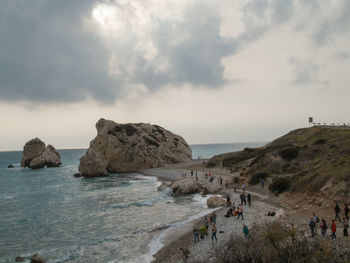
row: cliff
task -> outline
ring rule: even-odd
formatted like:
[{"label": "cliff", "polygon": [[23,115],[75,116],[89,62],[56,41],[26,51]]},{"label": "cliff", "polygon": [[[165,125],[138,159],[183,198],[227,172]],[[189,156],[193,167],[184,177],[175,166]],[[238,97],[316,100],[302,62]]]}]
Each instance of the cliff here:
[{"label": "cliff", "polygon": [[97,135],[91,142],[89,148],[86,153],[80,160],[79,168],[81,175],[86,177],[105,176],[111,173],[132,171],[163,166],[167,164],[171,164],[190,160],[192,157],[190,148],[184,139],[159,126],[142,123],[137,123],[119,124],[109,120],[101,119],[96,123]]}]

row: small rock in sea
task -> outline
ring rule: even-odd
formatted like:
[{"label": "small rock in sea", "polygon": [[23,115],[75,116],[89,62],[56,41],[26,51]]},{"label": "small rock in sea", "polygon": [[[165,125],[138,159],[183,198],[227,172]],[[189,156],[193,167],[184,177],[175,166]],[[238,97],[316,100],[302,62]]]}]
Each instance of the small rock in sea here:
[{"label": "small rock in sea", "polygon": [[24,260],[24,258],[20,256],[17,256],[15,259],[16,262],[23,262]]},{"label": "small rock in sea", "polygon": [[8,164],[8,169],[13,168],[15,167],[11,164],[9,166]]},{"label": "small rock in sea", "polygon": [[74,176],[75,177],[77,178],[82,177],[80,173],[75,173]]},{"label": "small rock in sea", "polygon": [[34,254],[31,259],[31,263],[45,263],[45,260],[41,258],[38,254]]},{"label": "small rock in sea", "polygon": [[225,232],[221,230],[220,232],[219,230],[219,233],[223,233]]}]

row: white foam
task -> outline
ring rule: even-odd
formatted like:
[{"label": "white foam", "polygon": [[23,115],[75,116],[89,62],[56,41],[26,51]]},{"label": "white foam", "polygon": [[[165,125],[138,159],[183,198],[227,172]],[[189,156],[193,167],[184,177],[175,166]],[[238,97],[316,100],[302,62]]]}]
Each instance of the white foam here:
[{"label": "white foam", "polygon": [[[152,256],[154,255],[160,250],[161,250],[164,245],[163,240],[169,233],[184,226],[186,224],[190,223],[190,222],[202,217],[213,211],[220,209],[220,208],[211,209],[207,208],[205,210],[195,215],[194,215],[183,221],[178,222],[173,224],[168,228],[163,231],[155,238],[151,241],[149,245],[149,252],[141,256],[141,262],[149,263],[156,259]],[[206,200],[213,195],[208,195],[205,197],[200,196],[202,195],[196,194],[194,195],[193,196],[193,200],[202,203],[206,208]]]}]

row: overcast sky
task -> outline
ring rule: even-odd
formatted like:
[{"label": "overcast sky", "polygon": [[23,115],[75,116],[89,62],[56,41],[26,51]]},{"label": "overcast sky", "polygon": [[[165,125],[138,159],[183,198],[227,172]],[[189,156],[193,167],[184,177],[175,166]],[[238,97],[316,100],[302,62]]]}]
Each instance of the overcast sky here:
[{"label": "overcast sky", "polygon": [[252,0],[248,1],[232,0],[213,1],[209,0],[117,0],[101,1],[79,0],[1,0],[0,5],[0,107],[1,127],[0,150],[22,149],[25,142],[34,137],[38,137],[58,148],[65,148],[87,146],[96,134],[95,123],[101,117],[119,122],[144,122],[160,125],[184,137],[191,144],[206,143],[269,141],[282,135],[293,129],[308,126],[307,118],[312,115],[316,122],[350,122],[350,14],[350,0]]}]

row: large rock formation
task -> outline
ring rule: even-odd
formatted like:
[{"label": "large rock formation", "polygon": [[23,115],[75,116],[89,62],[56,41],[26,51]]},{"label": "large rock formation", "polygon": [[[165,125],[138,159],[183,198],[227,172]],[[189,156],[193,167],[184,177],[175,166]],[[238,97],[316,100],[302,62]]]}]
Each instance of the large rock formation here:
[{"label": "large rock formation", "polygon": [[24,147],[21,164],[22,167],[28,167],[34,169],[42,168],[46,166],[49,167],[56,167],[62,164],[59,152],[51,145],[46,146],[45,143],[38,138],[35,138],[26,143]]},{"label": "large rock formation", "polygon": [[137,123],[119,124],[109,120],[101,119],[96,123],[97,135],[91,142],[90,146],[86,153],[80,160],[79,168],[81,175],[86,177],[105,176],[110,173],[131,171],[149,168],[160,167],[166,164],[171,164],[189,160],[191,159],[191,149],[183,138],[159,126],[142,123]]},{"label": "large rock formation", "polygon": [[210,208],[215,208],[219,207],[224,206],[226,205],[226,201],[222,198],[219,196],[211,196],[211,197],[207,199],[207,207]]}]

